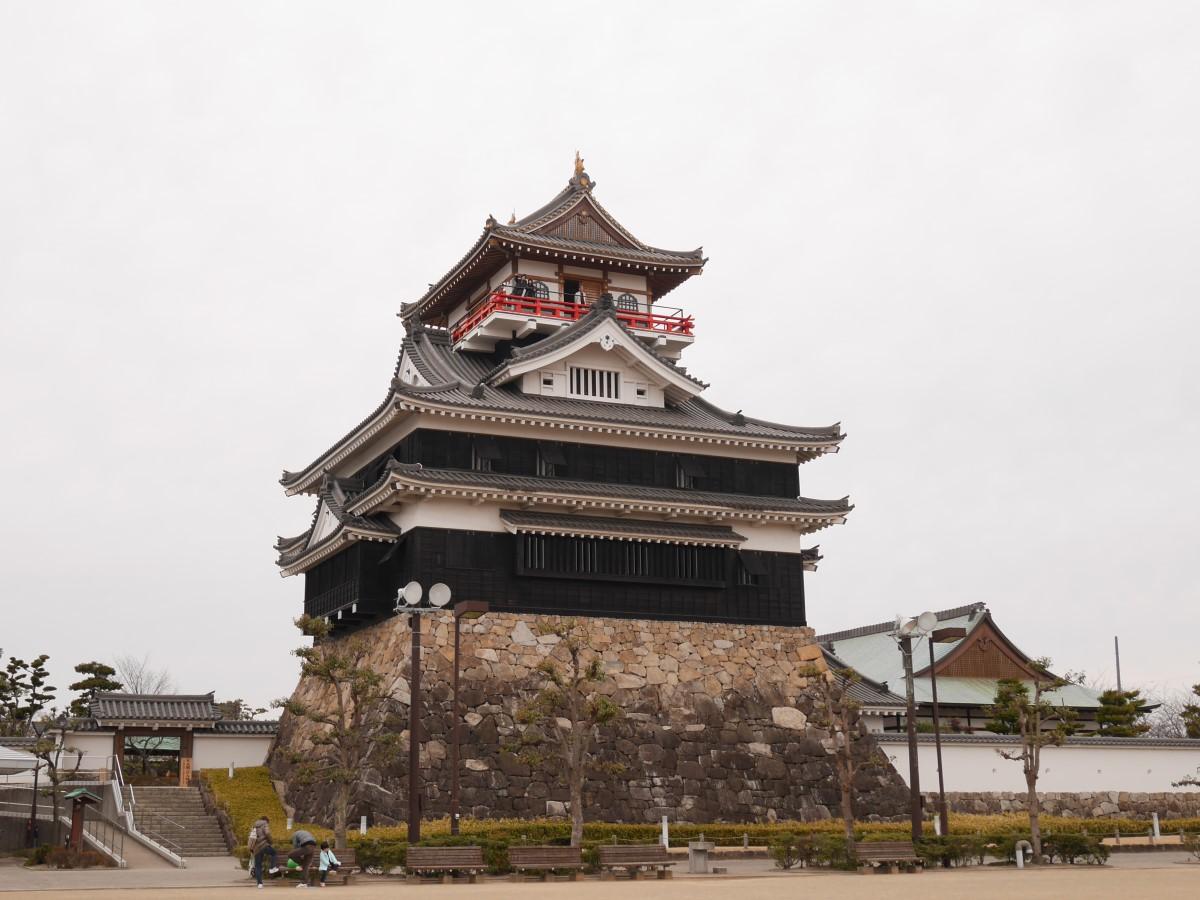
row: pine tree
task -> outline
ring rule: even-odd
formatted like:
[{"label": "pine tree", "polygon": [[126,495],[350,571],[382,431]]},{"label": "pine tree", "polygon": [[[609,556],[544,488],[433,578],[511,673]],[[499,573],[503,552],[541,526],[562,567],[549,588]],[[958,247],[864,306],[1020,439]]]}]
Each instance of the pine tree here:
[{"label": "pine tree", "polygon": [[1146,714],[1140,709],[1145,702],[1140,696],[1140,691],[1136,690],[1127,691],[1107,690],[1102,693],[1096,716],[1099,727],[1098,733],[1107,736],[1132,737],[1141,736],[1150,730],[1150,725],[1141,721]]},{"label": "pine tree", "polygon": [[1052,704],[1045,695],[1071,682],[1048,672],[1049,660],[1038,660],[1033,663],[1037,675],[1030,684],[1014,679],[1002,679],[998,681],[994,705],[990,711],[992,718],[989,728],[1011,724],[1012,732],[1019,737],[1020,751],[996,750],[998,754],[1008,760],[1021,762],[1027,786],[1027,799],[1034,863],[1042,862],[1042,849],[1040,829],[1040,804],[1036,787],[1040,772],[1042,749],[1047,746],[1061,746],[1072,729],[1073,711],[1064,706]]},{"label": "pine tree", "polygon": [[[1183,707],[1181,714],[1187,738],[1200,739],[1200,703],[1189,703]],[[1200,684],[1193,685],[1192,692],[1196,697],[1200,699]]]},{"label": "pine tree", "polygon": [[96,693],[123,690],[123,684],[114,678],[116,671],[113,667],[96,661],[77,664],[73,671],[86,677],[70,685],[69,690],[81,692],[79,696],[70,705],[70,715],[80,719],[90,717],[90,707]]},{"label": "pine tree", "polygon": [[42,654],[29,662],[12,656],[0,678],[0,734],[10,736],[28,735],[39,713],[53,701],[57,689],[49,684],[49,674],[44,664],[49,660],[48,654]]}]

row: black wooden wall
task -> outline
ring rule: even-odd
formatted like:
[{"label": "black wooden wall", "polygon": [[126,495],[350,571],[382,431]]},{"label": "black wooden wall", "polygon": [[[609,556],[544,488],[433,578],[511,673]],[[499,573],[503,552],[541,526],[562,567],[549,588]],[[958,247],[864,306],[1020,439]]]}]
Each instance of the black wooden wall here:
[{"label": "black wooden wall", "polygon": [[[414,579],[427,588],[440,580],[450,586],[456,599],[486,600],[497,610],[525,613],[725,622],[749,624],[805,625],[803,568],[800,554],[711,549],[720,561],[722,580],[712,581],[707,567],[705,578],[689,582],[619,574],[561,577],[553,572],[534,572],[522,563],[523,536],[500,533],[417,528],[408,532],[398,545],[360,543],[306,573],[306,611],[314,615],[328,614],[340,604],[357,601],[361,612],[390,615],[397,588]],[[653,544],[656,553],[665,545]]]},{"label": "black wooden wall", "polygon": [[376,479],[389,458],[436,468],[471,469],[473,445],[482,439],[494,444],[499,453],[491,462],[493,471],[517,475],[538,475],[539,445],[561,453],[566,465],[557,466],[556,476],[570,479],[658,487],[678,487],[682,466],[693,489],[776,497],[795,497],[799,494],[798,465],[792,464],[565,442],[541,442],[537,440],[424,429],[419,429],[406,437],[386,455],[359,473],[369,483]]}]

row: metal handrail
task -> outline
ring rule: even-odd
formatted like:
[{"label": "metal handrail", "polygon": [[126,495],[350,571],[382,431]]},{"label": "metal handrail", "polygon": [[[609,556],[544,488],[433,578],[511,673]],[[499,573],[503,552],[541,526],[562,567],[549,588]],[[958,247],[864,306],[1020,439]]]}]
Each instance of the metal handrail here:
[{"label": "metal handrail", "polygon": [[186,831],[185,826],[159,813],[144,811],[135,821],[135,827],[138,832],[173,851],[176,855],[181,856],[182,845],[167,836],[160,830],[145,828],[146,817],[151,817],[151,824],[161,828],[155,820],[159,820],[181,831]]},{"label": "metal handrail", "polygon": [[[513,294],[501,289],[492,292],[453,329],[452,338],[456,343],[496,311],[512,312],[521,315],[575,322],[590,311],[592,302],[583,297],[582,303],[567,299]],[[675,308],[660,313],[653,307],[648,311],[618,309],[614,310],[618,319],[632,329],[692,337],[694,318]],[[548,292],[561,296],[560,292]]]}]

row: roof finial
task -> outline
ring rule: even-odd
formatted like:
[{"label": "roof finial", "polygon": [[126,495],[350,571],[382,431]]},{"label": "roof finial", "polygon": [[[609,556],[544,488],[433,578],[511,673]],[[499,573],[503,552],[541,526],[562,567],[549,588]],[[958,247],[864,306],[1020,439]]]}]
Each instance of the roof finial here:
[{"label": "roof finial", "polygon": [[515,225],[516,223],[515,208],[514,208],[510,217],[510,220],[506,223],[509,225]]},{"label": "roof finial", "polygon": [[594,186],[594,184],[584,169],[584,161],[577,149],[575,156],[574,169],[574,174],[569,183],[569,186],[586,191],[590,191]]}]

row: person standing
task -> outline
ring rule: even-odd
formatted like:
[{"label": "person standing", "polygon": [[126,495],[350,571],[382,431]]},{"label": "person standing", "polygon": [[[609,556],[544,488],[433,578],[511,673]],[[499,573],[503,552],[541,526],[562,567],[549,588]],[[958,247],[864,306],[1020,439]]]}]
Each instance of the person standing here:
[{"label": "person standing", "polygon": [[302,879],[297,887],[308,888],[310,879],[312,863],[317,854],[318,847],[315,837],[308,831],[301,829],[293,833],[292,842],[293,849],[288,858],[296,862],[302,871],[301,875]]},{"label": "person standing", "polygon": [[270,875],[278,873],[276,850],[273,846],[273,839],[270,829],[268,816],[263,815],[253,824],[248,843],[253,861],[254,875],[256,879],[258,888],[263,888],[263,863],[266,858],[270,857]]}]

